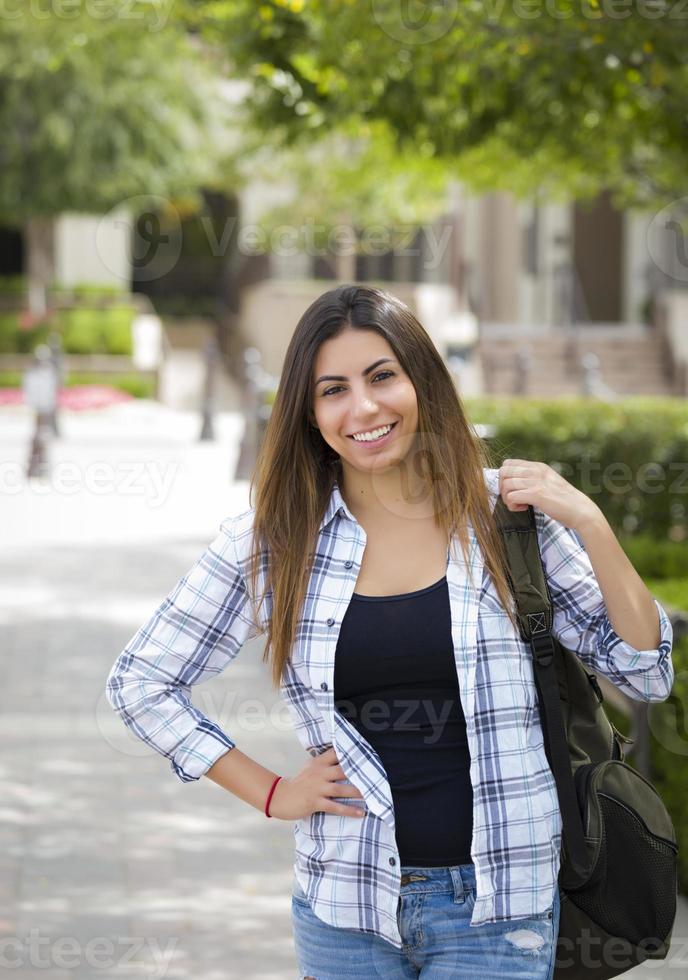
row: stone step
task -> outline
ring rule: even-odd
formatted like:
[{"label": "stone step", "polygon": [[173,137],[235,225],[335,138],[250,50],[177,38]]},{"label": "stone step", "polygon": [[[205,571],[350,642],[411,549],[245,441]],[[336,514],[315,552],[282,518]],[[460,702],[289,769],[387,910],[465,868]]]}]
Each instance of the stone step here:
[{"label": "stone step", "polygon": [[528,391],[532,396],[552,397],[581,393],[581,382],[584,372],[582,361],[586,353],[598,356],[600,380],[618,395],[671,395],[675,392],[672,380],[666,376],[666,358],[661,338],[652,332],[620,331],[616,336],[612,330],[601,332],[588,333],[583,328],[575,336],[550,333],[516,332],[486,331],[481,335],[479,347],[485,374],[486,391],[493,394],[513,392],[516,384],[517,360],[519,354],[525,352],[529,355]]}]

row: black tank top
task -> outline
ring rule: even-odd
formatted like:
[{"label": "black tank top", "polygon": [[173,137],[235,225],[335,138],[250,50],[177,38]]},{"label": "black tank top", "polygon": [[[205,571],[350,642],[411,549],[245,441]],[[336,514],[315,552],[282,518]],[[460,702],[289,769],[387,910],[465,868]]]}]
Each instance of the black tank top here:
[{"label": "black tank top", "polygon": [[397,844],[402,865],[435,867],[471,863],[473,793],[470,777],[470,758],[453,649],[447,577],[418,591],[392,596],[363,596],[354,592],[341,626],[335,657],[334,692],[335,706],[376,750],[386,770],[393,797]]}]

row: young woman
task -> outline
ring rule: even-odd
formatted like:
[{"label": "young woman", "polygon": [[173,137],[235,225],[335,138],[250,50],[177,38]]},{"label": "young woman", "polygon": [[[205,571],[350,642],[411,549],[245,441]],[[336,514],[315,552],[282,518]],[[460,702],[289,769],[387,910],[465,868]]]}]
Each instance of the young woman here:
[{"label": "young woman", "polygon": [[[632,567],[597,505],[544,463],[514,459],[490,469],[439,353],[409,308],[381,289],[346,284],[323,294],[307,309],[295,329],[251,486],[256,505],[222,523],[219,535],[122,651],[107,680],[108,700],[134,732],[171,760],[172,771],[184,782],[206,776],[270,817],[296,821],[292,916],[300,976],[326,980],[349,978],[551,978],[560,913],[557,887],[562,828],[555,786],[545,754],[530,652],[520,636],[508,585],[501,539],[491,512],[499,494],[513,511],[532,505],[555,611],[553,632],[584,661],[637,700],[665,700],[673,682],[671,624]],[[226,668],[248,638],[264,633],[273,678],[292,711],[297,736],[311,757],[294,776],[278,776],[247,756],[220,727],[191,704],[188,689]]]}]

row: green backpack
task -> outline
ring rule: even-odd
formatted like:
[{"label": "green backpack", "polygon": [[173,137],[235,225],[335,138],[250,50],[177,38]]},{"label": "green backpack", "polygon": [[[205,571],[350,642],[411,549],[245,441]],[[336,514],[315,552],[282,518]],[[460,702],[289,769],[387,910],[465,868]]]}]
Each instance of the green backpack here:
[{"label": "green backpack", "polygon": [[624,761],[623,736],[613,727],[601,705],[604,699],[596,678],[575,653],[565,648],[551,633],[553,608],[540,553],[533,508],[511,513],[499,496],[494,513],[505,543],[512,589],[516,602],[522,638],[531,648],[546,754],[555,781],[562,820],[561,866],[559,875],[560,919],[554,974],[556,980],[604,980],[624,973],[648,959],[665,959],[668,953],[677,905],[677,841],[672,821],[664,803],[650,782]]}]

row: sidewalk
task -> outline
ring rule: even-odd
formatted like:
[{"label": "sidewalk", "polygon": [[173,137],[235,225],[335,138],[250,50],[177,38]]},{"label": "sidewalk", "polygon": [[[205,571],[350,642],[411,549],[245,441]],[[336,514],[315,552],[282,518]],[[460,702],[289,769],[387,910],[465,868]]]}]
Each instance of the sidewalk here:
[{"label": "sidewalk", "polygon": [[61,413],[59,424],[62,437],[49,445],[50,479],[27,484],[24,476],[33,429],[33,416],[23,405],[0,410],[2,457],[0,465],[0,495],[3,517],[3,540],[6,547],[55,543],[147,541],[170,537],[212,536],[223,518],[248,504],[248,483],[235,484],[233,477],[244,423],[240,413],[223,411],[215,416],[216,441],[198,442],[202,422],[199,412],[179,411],[145,400],[133,400],[103,410]]},{"label": "sidewalk", "polygon": [[[32,420],[25,410],[1,410],[3,548],[0,561],[3,582],[3,683],[0,687],[3,804],[0,814],[0,952],[16,980],[107,980],[131,976],[213,980],[253,977],[263,980],[282,980],[296,976],[290,920],[290,898],[293,825],[265,817],[206,779],[183,785],[164,759],[130,735],[105,699],[105,679],[120,650],[216,535],[221,519],[248,506],[248,484],[231,481],[243,421],[231,412],[217,417],[218,442],[198,444],[199,417],[150,403],[134,402],[96,413],[65,413],[61,421],[63,438],[52,447],[53,475],[49,483],[23,486],[11,478],[23,469]],[[243,750],[277,771],[293,771],[303,762],[303,752],[267,680],[260,640],[249,642],[229,671],[194,691],[194,702],[231,733]]]}]

